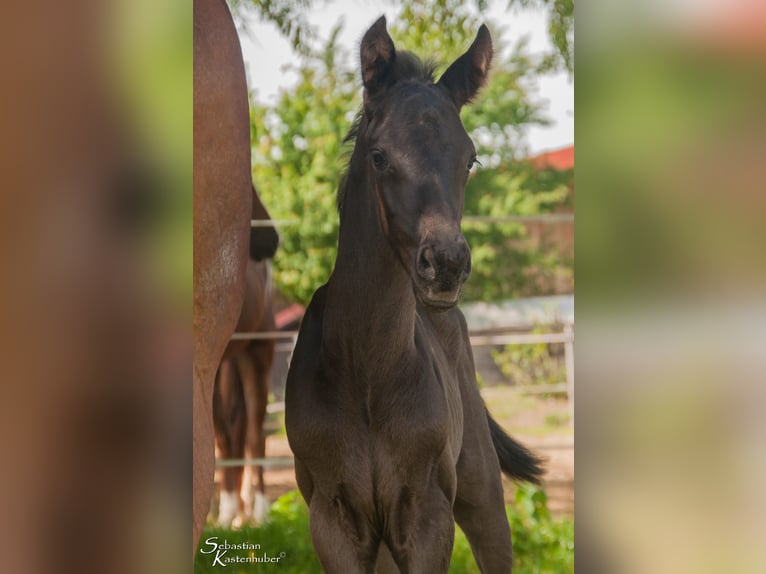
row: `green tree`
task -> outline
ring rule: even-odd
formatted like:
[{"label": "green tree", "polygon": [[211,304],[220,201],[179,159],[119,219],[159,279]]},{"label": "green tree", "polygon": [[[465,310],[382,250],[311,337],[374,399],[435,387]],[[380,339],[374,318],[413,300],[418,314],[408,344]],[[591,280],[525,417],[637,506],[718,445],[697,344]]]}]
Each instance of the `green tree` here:
[{"label": "green tree", "polygon": [[548,14],[548,34],[556,50],[554,55],[557,64],[562,65],[572,74],[574,70],[574,0],[507,0],[508,8],[517,7],[539,9],[545,9]]},{"label": "green tree", "polygon": [[[298,52],[306,54],[310,51],[309,46],[316,37],[315,31],[306,18],[307,11],[314,4],[316,0],[229,0],[235,15],[241,22],[243,10],[252,10],[263,21],[271,23],[289,40]],[[574,0],[503,0],[509,10],[515,7],[524,8],[545,9],[549,16],[548,32],[556,51],[552,56],[557,65],[563,66],[571,73],[573,72],[574,26]],[[475,0],[472,4],[481,13],[492,3],[487,0]],[[408,4],[416,9],[421,8],[427,9],[435,4],[430,2],[417,2]],[[450,19],[450,13],[442,13],[438,18],[445,23]],[[457,5],[466,6],[465,2]]]},{"label": "green tree", "polygon": [[274,109],[253,104],[251,119],[254,165],[254,178],[260,194],[274,219],[297,220],[299,225],[280,228],[281,241],[280,250],[274,262],[275,276],[279,290],[291,299],[305,303],[309,300],[315,289],[328,279],[336,254],[338,224],[336,193],[344,168],[344,139],[351,125],[359,96],[356,75],[339,64],[340,49],[337,45],[338,25],[321,51],[308,53],[299,71],[299,82],[293,89],[282,94]]},{"label": "green tree", "polygon": [[309,53],[309,47],[317,34],[306,18],[306,13],[313,3],[313,0],[229,0],[234,17],[242,24],[245,12],[252,11],[263,21],[273,24],[290,42],[297,52],[304,55]]}]

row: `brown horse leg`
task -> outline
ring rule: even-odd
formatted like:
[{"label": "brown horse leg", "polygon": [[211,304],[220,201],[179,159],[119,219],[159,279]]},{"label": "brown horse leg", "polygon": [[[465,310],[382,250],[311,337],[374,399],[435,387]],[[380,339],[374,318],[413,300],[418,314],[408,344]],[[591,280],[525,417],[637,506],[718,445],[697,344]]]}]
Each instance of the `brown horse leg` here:
[{"label": "brown horse leg", "polygon": [[[252,348],[254,344],[252,344],[236,356],[235,360],[242,385],[246,425],[244,450],[246,458],[256,458],[256,446],[257,433],[255,428],[256,424],[258,406],[257,387],[257,373],[253,358]],[[252,513],[254,494],[253,475],[257,473],[257,469],[248,466],[247,479],[243,484],[242,493],[245,520],[250,520]]]},{"label": "brown horse leg", "polygon": [[[257,399],[255,412],[254,431],[254,450],[256,458],[266,458],[266,436],[264,425],[267,411],[269,387],[269,376],[273,360],[274,346],[273,341],[257,342],[253,350],[253,355],[258,357],[255,362],[256,372],[256,385],[255,394]],[[269,504],[265,489],[264,470],[263,466],[257,466],[255,475],[257,480],[253,513],[253,518],[256,524],[264,523],[268,516]]]},{"label": "brown horse leg", "polygon": [[[223,459],[240,458],[244,455],[245,422],[245,413],[242,396],[242,386],[232,361],[224,360],[220,365],[214,397],[214,418],[216,439]],[[242,481],[242,467],[224,467],[223,472],[223,478],[220,497],[218,521],[221,525],[226,527],[230,526],[240,510],[241,502],[239,494]]]},{"label": "brown horse leg", "polygon": [[[256,341],[237,357],[238,368],[243,382],[244,400],[247,416],[246,454],[250,458],[265,458],[265,437],[264,425],[268,401],[268,377],[273,356],[273,343]],[[265,495],[264,471],[262,465],[250,469],[243,490],[243,498],[246,516],[258,524],[266,520],[268,513],[268,501]]]}]

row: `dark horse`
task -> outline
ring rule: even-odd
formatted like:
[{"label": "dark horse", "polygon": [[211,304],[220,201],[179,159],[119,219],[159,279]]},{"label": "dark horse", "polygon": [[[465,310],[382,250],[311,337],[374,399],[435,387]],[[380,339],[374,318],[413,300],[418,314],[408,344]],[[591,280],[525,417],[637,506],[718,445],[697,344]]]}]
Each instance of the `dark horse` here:
[{"label": "dark horse", "polygon": [[375,569],[416,573],[447,572],[454,538],[454,520],[465,530],[481,572],[510,573],[512,561],[510,529],[505,515],[501,470],[513,478],[537,482],[542,472],[539,459],[505,434],[488,413],[479,393],[465,319],[456,305],[470,270],[470,252],[460,227],[464,188],[477,153],[459,118],[460,108],[471,100],[486,81],[493,51],[489,30],[483,25],[469,50],[455,61],[436,83],[431,70],[410,53],[396,51],[382,17],[366,33],[361,44],[361,65],[364,93],[350,165],[339,195],[340,225],[337,260],[329,282],[316,291],[304,318],[288,377],[286,392],[286,428],[295,459],[297,483],[309,506],[312,539],[324,570],[334,573],[371,572]]},{"label": "dark horse", "polygon": [[[217,374],[213,408],[216,440],[222,459],[264,458],[266,438],[264,426],[268,401],[269,386],[268,382],[274,355],[275,343],[273,339],[234,340],[229,343]],[[252,520],[257,523],[263,522],[268,512],[268,502],[266,497],[263,467],[235,467],[224,467],[222,474],[218,522],[228,528],[236,518],[240,523]],[[235,332],[259,332],[276,330],[271,294],[271,274],[268,262],[251,260],[247,264],[245,301]]]},{"label": "dark horse", "polygon": [[245,292],[245,272],[248,250],[259,258],[272,256],[279,240],[274,228],[259,228],[250,233],[250,218],[269,218],[252,186],[251,171],[250,123],[244,65],[235,26],[225,0],[194,0],[194,67],[193,90],[194,141],[193,318],[194,337],[193,386],[193,545],[195,549],[209,507],[213,484],[214,462],[214,439],[212,405],[215,374],[241,311]]}]

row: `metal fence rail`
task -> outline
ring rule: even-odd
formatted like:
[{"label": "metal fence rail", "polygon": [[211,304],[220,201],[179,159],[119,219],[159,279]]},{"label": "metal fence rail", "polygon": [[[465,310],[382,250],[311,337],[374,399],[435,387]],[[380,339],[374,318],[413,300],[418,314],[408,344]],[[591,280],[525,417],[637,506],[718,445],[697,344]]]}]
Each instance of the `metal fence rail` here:
[{"label": "metal fence rail", "polygon": [[560,333],[546,333],[514,334],[470,335],[471,347],[483,346],[508,345],[540,344],[565,343],[573,342],[574,338],[573,333],[562,332]]},{"label": "metal fence rail", "polygon": [[498,216],[464,216],[461,220],[465,223],[482,223],[491,224],[514,223],[543,223],[547,224],[570,223],[574,222],[574,213],[556,213],[554,214],[528,215],[524,216],[520,215]]},{"label": "metal fence rail", "polygon": [[215,468],[227,468],[245,466],[259,466],[265,469],[274,468],[290,468],[294,466],[294,456],[282,456],[280,457],[252,458],[253,459],[216,459],[215,464]]},{"label": "metal fence rail", "polygon": [[274,339],[272,340],[292,339],[296,338],[298,334],[298,331],[264,331],[262,332],[236,332],[231,336],[231,340],[267,340]]},{"label": "metal fence rail", "polygon": [[[551,224],[570,223],[574,222],[574,213],[548,213],[550,214],[527,215],[490,216],[470,215],[462,217],[462,222],[470,224],[477,223],[483,224],[526,223],[536,223]],[[301,220],[251,220],[251,227],[271,227],[296,226],[301,224]]]}]

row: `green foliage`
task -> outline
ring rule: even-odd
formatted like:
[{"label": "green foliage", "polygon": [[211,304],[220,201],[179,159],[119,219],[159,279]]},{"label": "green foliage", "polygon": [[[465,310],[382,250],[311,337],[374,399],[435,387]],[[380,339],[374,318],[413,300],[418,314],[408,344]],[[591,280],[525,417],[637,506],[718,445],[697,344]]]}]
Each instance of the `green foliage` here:
[{"label": "green foliage", "polygon": [[546,415],[545,419],[545,423],[546,427],[553,429],[563,427],[569,423],[570,419],[569,414],[565,413],[560,414],[556,413]]},{"label": "green foliage", "polygon": [[300,80],[293,90],[282,93],[275,107],[271,109],[254,104],[251,117],[254,165],[253,174],[259,193],[274,219],[297,220],[299,225],[280,229],[281,245],[274,263],[275,280],[281,292],[294,300],[306,303],[317,288],[328,279],[336,255],[338,224],[336,193],[344,168],[343,140],[351,124],[359,99],[355,75],[336,62],[341,54],[336,42],[338,26],[322,51],[308,55],[299,71]]},{"label": "green foliage", "polygon": [[518,485],[514,505],[506,507],[513,537],[514,561],[514,572],[518,574],[564,574],[574,572],[574,522],[570,517],[554,521],[547,507],[547,497],[544,491],[528,483]]},{"label": "green foliage", "polygon": [[[507,507],[507,514],[513,535],[514,559],[514,573],[519,574],[561,574],[573,572],[574,528],[572,519],[554,520],[547,509],[547,499],[544,491],[530,485],[519,485],[515,495],[515,504]],[[286,554],[275,567],[285,574],[305,574],[320,573],[321,569],[311,542],[307,508],[297,490],[280,497],[271,508],[269,523],[259,527],[247,527],[237,531],[209,527],[203,532],[202,541],[217,535],[219,541],[227,540],[230,545],[245,542],[260,545],[257,556],[265,552],[270,556],[278,556],[282,551]],[[465,535],[457,528],[450,569],[451,574],[468,574],[479,573]],[[198,553],[195,562],[195,574],[220,572],[220,566],[212,566],[212,556]],[[232,574],[251,572],[270,565],[257,564],[243,566],[231,565],[227,567]],[[246,555],[246,552],[229,551],[230,555]]]},{"label": "green foliage", "polygon": [[[464,301],[490,301],[548,293],[553,277],[559,269],[571,270],[572,264],[561,256],[557,248],[530,242],[526,226],[518,223],[487,224],[464,222],[463,229],[472,253],[472,274],[464,289]],[[568,182],[574,177],[571,171],[539,170],[524,162],[501,163],[497,168],[478,169],[469,180],[465,194],[465,215],[495,216],[516,215],[533,215],[552,212],[555,207],[566,204],[569,200]]]},{"label": "green foliage", "polygon": [[[240,12],[244,10],[252,10],[262,20],[273,24],[291,43],[298,53],[307,54],[311,51],[309,47],[316,36],[316,32],[306,18],[307,11],[315,4],[315,0],[229,0],[235,16],[242,20]],[[574,16],[574,0],[506,0],[508,8],[515,7],[546,9],[549,18],[548,33],[556,51],[546,59],[558,67],[564,66],[571,74],[573,72]],[[447,0],[433,0],[429,2],[408,3],[401,15],[405,20],[409,13],[431,16],[435,24],[441,24],[443,30],[454,30],[456,20],[460,23],[461,16],[460,9],[469,6],[464,2],[458,2]],[[486,0],[476,0],[472,3],[479,12],[484,11],[490,3]]]},{"label": "green foliage", "polygon": [[[467,49],[481,24],[480,20],[468,4],[454,0],[432,0],[428,2],[417,2],[405,3],[396,17],[389,22],[389,31],[395,44],[420,56],[431,56],[440,66],[437,70],[437,75],[441,72]],[[449,34],[444,32],[450,30]]]},{"label": "green foliage", "polygon": [[242,21],[242,12],[252,10],[263,21],[273,24],[291,44],[296,51],[303,54],[308,53],[311,41],[315,38],[316,32],[306,18],[306,14],[313,2],[312,0],[229,0],[235,17]]},{"label": "green foliage", "polygon": [[[217,536],[220,541],[226,540],[229,544],[247,543],[260,545],[260,550],[256,551],[257,556],[265,552],[270,556],[277,556],[284,551],[285,557],[277,564],[262,564],[228,565],[227,570],[233,574],[241,574],[254,571],[271,566],[278,568],[279,572],[287,574],[305,574],[322,572],[311,542],[307,507],[297,489],[281,497],[271,506],[268,523],[258,527],[248,526],[236,531],[209,526],[203,531],[202,540]],[[194,574],[220,573],[221,569],[220,565],[213,565],[213,556],[202,554],[198,551],[195,561]],[[230,551],[228,554],[246,556],[246,552]],[[201,543],[200,550],[207,548]]]},{"label": "green foliage", "polygon": [[[502,372],[506,376],[516,384],[521,385],[560,383],[566,380],[565,366],[563,359],[563,343],[537,343],[536,344],[514,345],[507,345],[500,351],[492,351],[493,359]],[[554,332],[551,328],[538,327],[531,332],[539,334]]]},{"label": "green foliage", "polygon": [[527,8],[545,9],[548,13],[548,34],[556,50],[554,57],[558,66],[563,66],[571,74],[574,70],[574,0],[506,0],[509,8],[515,6]]},{"label": "green foliage", "polygon": [[554,44],[567,70],[572,74],[574,66],[574,0],[552,0],[553,7],[550,12],[549,29],[549,33]]},{"label": "green foliage", "polygon": [[[274,109],[253,106],[254,180],[274,219],[298,220],[299,226],[281,228],[282,244],[274,266],[277,286],[287,297],[305,304],[317,287],[328,279],[335,258],[338,218],[334,202],[343,171],[343,140],[359,104],[360,82],[358,70],[345,67],[347,59],[336,43],[337,27],[324,47],[303,57],[297,86],[282,93]],[[540,171],[518,160],[528,155],[524,145],[525,131],[530,125],[547,123],[533,89],[537,77],[551,68],[546,58],[531,58],[523,41],[508,50],[502,49],[501,36],[495,33],[496,59],[489,82],[474,104],[464,108],[461,116],[476,145],[481,167],[472,175],[467,186],[464,214],[485,216],[530,215],[549,212],[568,201],[573,172]],[[571,270],[571,262],[562,260],[556,249],[529,242],[526,228],[519,224],[465,224],[464,231],[472,250],[473,273],[464,290],[464,300],[493,300],[549,292],[552,278],[560,269]],[[434,0],[424,3],[408,3],[388,25],[397,46],[448,64],[468,48],[480,24],[480,17],[468,6],[455,0]]]}]

